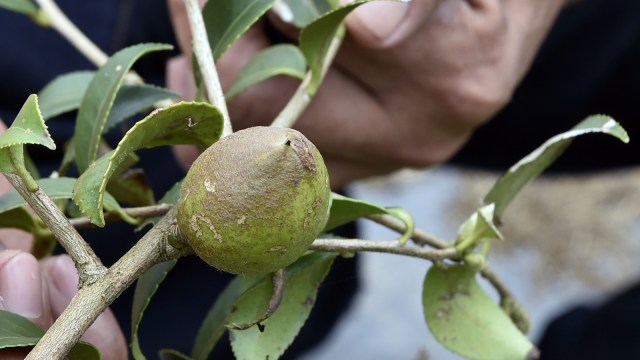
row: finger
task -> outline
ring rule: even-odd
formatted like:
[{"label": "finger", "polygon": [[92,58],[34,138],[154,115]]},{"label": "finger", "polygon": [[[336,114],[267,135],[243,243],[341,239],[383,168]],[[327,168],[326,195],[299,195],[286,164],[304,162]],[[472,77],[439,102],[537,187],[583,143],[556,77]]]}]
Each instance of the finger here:
[{"label": "finger", "polygon": [[372,164],[353,161],[344,158],[326,157],[324,159],[330,174],[330,185],[332,189],[342,189],[347,184],[355,180],[372,177],[373,176],[386,174],[395,169],[395,167],[380,163]]},{"label": "finger", "polygon": [[[368,48],[383,48],[392,46],[408,37],[430,13],[435,8],[437,1],[431,0],[420,0],[422,1],[404,2],[371,2],[358,7],[347,17],[346,22],[349,35],[361,46]],[[348,3],[352,1],[349,0],[342,0],[343,3]]]},{"label": "finger", "polygon": [[[51,306],[54,316],[57,317],[64,311],[77,292],[78,280],[77,272],[74,264],[71,258],[65,254],[60,256],[52,257],[42,260],[42,266],[49,280],[51,297]],[[127,348],[124,336],[111,310],[107,310],[100,315],[82,337],[82,339],[91,343],[97,347],[105,360],[118,360],[127,358]]]},{"label": "finger", "polygon": [[196,84],[193,75],[191,58],[185,55],[180,55],[169,60],[167,64],[166,73],[166,81],[167,87],[179,95],[186,100],[194,100],[196,96]]},{"label": "finger", "polygon": [[48,328],[52,322],[51,310],[49,304],[49,293],[37,260],[30,254],[16,250],[5,250],[0,253],[0,309],[12,312],[29,319],[44,329]]},{"label": "finger", "polygon": [[32,247],[33,240],[33,236],[29,233],[21,230],[15,229],[0,229],[0,238],[4,244],[3,245],[5,248],[19,250],[26,252],[30,252]]}]

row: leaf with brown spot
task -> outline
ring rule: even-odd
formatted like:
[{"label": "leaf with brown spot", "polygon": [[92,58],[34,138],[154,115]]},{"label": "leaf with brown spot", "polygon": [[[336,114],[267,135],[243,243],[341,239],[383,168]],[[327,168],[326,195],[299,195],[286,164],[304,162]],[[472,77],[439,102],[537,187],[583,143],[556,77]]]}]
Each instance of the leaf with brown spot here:
[{"label": "leaf with brown spot", "polygon": [[482,360],[496,360],[501,359],[508,360],[527,359],[529,354],[536,349],[527,338],[522,334],[503,310],[485,294],[476,281],[476,271],[464,265],[440,266],[433,265],[429,270],[425,278],[423,288],[423,303],[425,319],[433,335],[439,342],[450,350],[468,358]]}]

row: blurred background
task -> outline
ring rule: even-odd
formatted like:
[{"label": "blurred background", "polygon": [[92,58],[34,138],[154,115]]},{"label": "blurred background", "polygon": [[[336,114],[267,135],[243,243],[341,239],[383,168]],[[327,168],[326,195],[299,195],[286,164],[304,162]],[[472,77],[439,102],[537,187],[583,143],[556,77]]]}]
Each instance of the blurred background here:
[{"label": "blurred background", "polygon": [[[632,169],[605,173],[543,176],[527,186],[505,213],[502,230],[505,240],[493,243],[489,264],[503,280],[529,312],[532,324],[530,339],[537,343],[550,321],[576,305],[597,306],[606,297],[617,293],[637,279],[640,272],[640,243],[637,238],[640,233],[640,170]],[[421,297],[423,279],[430,263],[422,260],[393,255],[368,253],[360,255],[361,289],[349,310],[323,345],[306,356],[304,360],[345,359],[463,359],[444,348],[434,340],[423,320]],[[412,212],[418,227],[443,239],[454,239],[459,226],[479,205],[483,197],[497,179],[498,174],[446,166],[428,171],[402,171],[390,177],[355,183],[348,189],[351,196],[386,206],[401,206]],[[360,221],[361,238],[370,239],[393,239],[397,235],[372,222]],[[497,299],[495,292],[484,280],[480,280],[487,293]]]}]

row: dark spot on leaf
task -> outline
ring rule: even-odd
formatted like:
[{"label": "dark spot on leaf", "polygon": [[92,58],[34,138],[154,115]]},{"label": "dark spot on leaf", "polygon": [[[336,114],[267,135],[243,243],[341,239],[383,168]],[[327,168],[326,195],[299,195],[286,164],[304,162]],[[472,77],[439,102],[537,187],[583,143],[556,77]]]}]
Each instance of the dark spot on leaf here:
[{"label": "dark spot on leaf", "polygon": [[257,325],[260,332],[263,333],[265,329],[265,325],[264,325],[260,323],[257,324]]},{"label": "dark spot on leaf", "polygon": [[234,313],[239,309],[234,305],[231,310],[231,311],[229,312]]}]

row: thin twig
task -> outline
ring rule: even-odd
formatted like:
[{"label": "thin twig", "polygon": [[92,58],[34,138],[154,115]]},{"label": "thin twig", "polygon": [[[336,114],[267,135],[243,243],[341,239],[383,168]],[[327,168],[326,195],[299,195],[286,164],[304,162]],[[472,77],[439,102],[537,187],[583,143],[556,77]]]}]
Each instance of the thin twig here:
[{"label": "thin twig", "polygon": [[[174,206],[170,204],[160,204],[151,206],[130,208],[125,208],[123,209],[126,214],[137,219],[146,219],[164,215]],[[77,229],[83,229],[96,227],[87,217],[82,217],[69,220],[72,226]],[[117,212],[109,212],[104,214],[105,222],[119,221],[121,218]]]},{"label": "thin twig", "polygon": [[[306,109],[317,92],[317,86],[311,92],[310,88],[312,77],[311,71],[308,71],[305,77],[292,97],[285,107],[276,118],[271,125],[275,127],[291,128]],[[344,36],[344,31],[338,31],[336,35],[332,40],[327,54],[327,58],[320,78],[318,82],[322,82],[342,43]]]},{"label": "thin twig", "polygon": [[[450,243],[424,231],[416,228],[411,239],[418,245],[428,245],[440,249],[450,248],[451,244]],[[389,215],[369,215],[367,218],[377,223],[401,234],[403,234],[406,230],[406,225],[401,220]]]},{"label": "thin twig", "polygon": [[56,205],[41,188],[34,192],[29,191],[21,178],[13,174],[5,174],[6,178],[48,227],[75,263],[80,277],[80,288],[85,284],[89,284],[100,278],[105,273],[106,269],[92,249],[89,245],[80,235]]},{"label": "thin twig", "polygon": [[185,247],[178,249],[170,246],[170,240],[176,237],[176,228],[175,210],[170,212],[120,259],[107,271],[102,279],[79,290],[79,291],[65,310],[40,340],[26,359],[30,360],[55,359],[63,359],[80,337],[103,311],[136,279],[143,273],[154,265],[169,260],[176,259],[189,253],[191,248]]},{"label": "thin twig", "polygon": [[342,253],[371,252],[386,253],[414,257],[434,261],[440,261],[446,259],[460,260],[461,256],[454,248],[440,249],[435,250],[402,245],[397,241],[382,241],[351,239],[316,239],[311,245],[310,250]]},{"label": "thin twig", "polygon": [[508,288],[501,280],[492,270],[486,267],[480,271],[480,274],[492,284],[498,293],[501,299],[501,302],[503,302],[507,299],[515,299],[515,298]]},{"label": "thin twig", "polygon": [[219,109],[223,116],[224,122],[224,127],[222,137],[229,135],[233,132],[224,94],[219,79],[204,22],[198,0],[185,0],[186,8],[192,34],[193,50],[196,57],[206,90],[208,100]]},{"label": "thin twig", "polygon": [[[412,239],[417,245],[428,245],[440,249],[452,249],[450,243],[444,240],[438,238],[419,229],[415,229]],[[489,281],[499,294],[502,302],[506,301],[508,299],[515,299],[515,298],[508,288],[492,270],[486,267],[479,272],[483,277]],[[403,222],[389,215],[372,215],[367,217],[371,220],[401,234],[405,231],[406,227]],[[456,250],[457,258],[461,258],[460,254]]]},{"label": "thin twig", "polygon": [[107,61],[108,56],[87,37],[70,21],[53,0],[35,0],[41,9],[49,18],[51,22],[51,26],[56,30],[64,37],[79,51],[97,67],[99,67]]},{"label": "thin twig", "polygon": [[[64,13],[53,0],[35,0],[41,9],[49,19],[52,27],[66,39],[73,46],[92,63],[97,67],[100,67],[106,63],[109,56],[105,53],[80,30],[75,25]],[[129,71],[126,75],[125,82],[129,84],[141,84],[145,81],[134,71]],[[158,102],[157,107],[166,107],[168,102]]]}]

